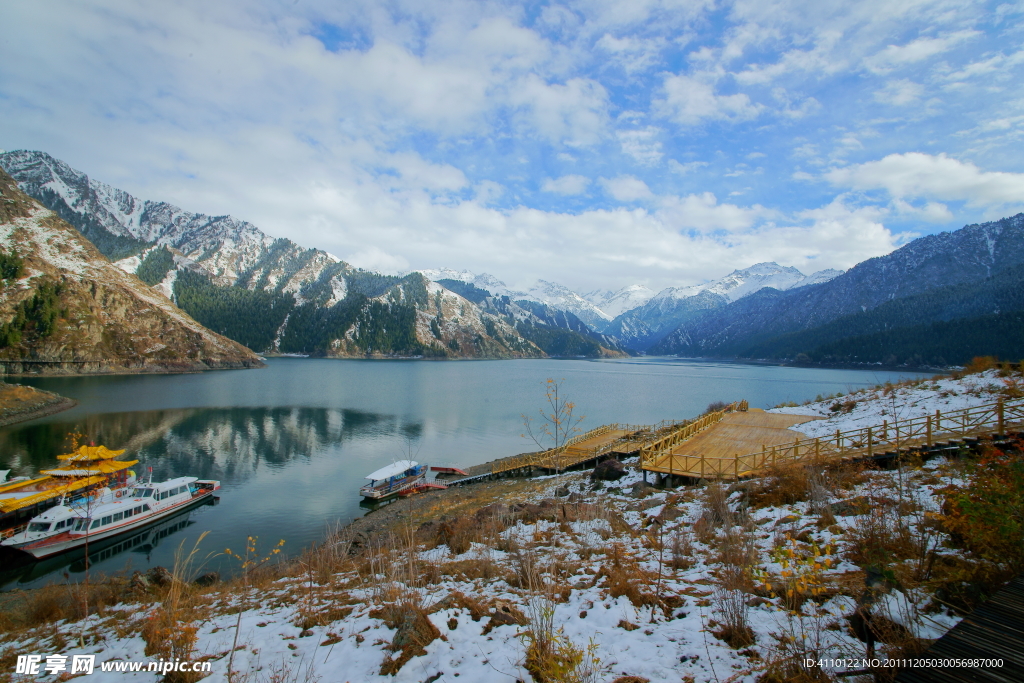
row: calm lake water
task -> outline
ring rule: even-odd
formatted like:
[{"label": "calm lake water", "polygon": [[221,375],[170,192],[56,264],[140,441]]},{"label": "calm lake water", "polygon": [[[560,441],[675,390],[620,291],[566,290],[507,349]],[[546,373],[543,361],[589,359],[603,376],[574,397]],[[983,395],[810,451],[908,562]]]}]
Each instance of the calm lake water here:
[{"label": "calm lake water", "polygon": [[[182,543],[189,549],[203,531],[210,532],[201,546],[208,551],[243,547],[246,535],[258,535],[260,548],[270,548],[281,538],[292,553],[322,538],[326,525],[364,515],[357,490],[367,473],[408,455],[421,462],[448,462],[467,466],[537,448],[523,437],[523,413],[535,415],[544,403],[544,380],[564,378],[563,391],[585,417],[581,430],[612,422],[647,424],[696,416],[711,402],[747,399],[756,408],[869,386],[916,373],[796,368],[650,358],[615,361],[555,360],[434,362],[426,361],[352,361],[270,358],[266,369],[182,375],[43,378],[24,382],[77,399],[78,407],[47,418],[0,429],[0,468],[26,475],[56,464],[55,456],[66,451],[68,433],[76,432],[140,461],[134,469],[141,475],[151,466],[155,480],[187,475],[222,480],[219,502],[166,521],[92,559],[92,572],[172,566],[175,549]],[[83,576],[82,559],[71,556],[23,567],[0,566],[0,588],[30,587]],[[235,563],[216,556],[206,566],[230,574]]]}]

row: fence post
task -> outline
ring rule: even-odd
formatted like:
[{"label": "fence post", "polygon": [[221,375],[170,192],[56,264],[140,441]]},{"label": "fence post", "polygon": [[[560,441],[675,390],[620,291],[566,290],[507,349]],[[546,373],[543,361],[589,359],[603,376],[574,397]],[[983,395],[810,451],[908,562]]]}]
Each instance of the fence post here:
[{"label": "fence post", "polygon": [[700,461],[700,465],[701,479],[705,479],[705,455],[703,454],[702,453]]},{"label": "fence post", "polygon": [[883,420],[881,439],[886,440],[888,439],[888,420]]},{"label": "fence post", "polygon": [[840,430],[836,429],[836,446],[841,456],[843,452],[842,438]]},{"label": "fence post", "polygon": [[868,426],[867,431],[867,438],[868,456],[869,458],[873,456],[872,439],[872,428]]},{"label": "fence post", "polygon": [[1004,436],[1004,401],[1001,397],[997,402],[997,432],[999,436]]},{"label": "fence post", "polygon": [[773,467],[776,463],[776,447],[774,444],[771,451],[771,463]]},{"label": "fence post", "polygon": [[926,418],[926,444],[928,447],[932,447],[932,416],[928,415]]},{"label": "fence post", "polygon": [[739,476],[739,455],[737,452],[734,456],[734,476],[738,482]]},{"label": "fence post", "polygon": [[815,441],[815,457],[816,459],[820,459],[820,438],[816,438]]},{"label": "fence post", "polygon": [[794,442],[793,447],[793,457],[794,461],[799,459],[799,439]]},{"label": "fence post", "polygon": [[761,467],[762,469],[765,465],[767,461],[767,448],[765,444],[762,444],[762,456]]}]

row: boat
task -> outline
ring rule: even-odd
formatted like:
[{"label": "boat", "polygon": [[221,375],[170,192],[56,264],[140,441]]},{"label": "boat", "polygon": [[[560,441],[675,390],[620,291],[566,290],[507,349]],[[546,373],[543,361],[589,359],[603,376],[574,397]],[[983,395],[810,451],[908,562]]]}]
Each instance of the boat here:
[{"label": "boat", "polygon": [[0,484],[0,525],[6,526],[36,515],[43,510],[54,505],[60,500],[80,496],[102,487],[106,487],[112,490],[122,490],[132,487],[136,476],[129,468],[136,464],[137,460],[123,461],[115,459],[125,450],[110,450],[103,446],[82,445],[73,452],[56,456],[63,464],[55,468],[41,470],[39,478],[17,477]]},{"label": "boat", "polygon": [[[128,494],[109,502],[100,502],[87,508],[85,515],[72,515],[74,524],[70,527],[65,523],[69,516],[66,510],[48,511],[29,522],[29,529],[34,524],[54,523],[58,518],[65,521],[64,528],[55,534],[48,534],[41,538],[28,531],[13,535],[0,542],[0,546],[18,550],[40,559],[99,542],[127,533],[190,507],[211,497],[220,487],[220,482],[215,480],[200,480],[194,477],[179,477],[162,482],[137,485]],[[40,532],[45,534],[52,529]]]},{"label": "boat", "polygon": [[412,489],[425,480],[428,467],[411,460],[400,460],[377,470],[365,477],[370,483],[360,488],[360,493],[364,498],[374,500],[381,500],[398,495],[404,491]]},{"label": "boat", "polygon": [[437,474],[453,474],[465,476],[466,472],[453,465],[423,465],[411,460],[402,460],[380,469],[365,477],[372,482],[359,489],[365,501],[373,502],[389,499],[395,496],[406,496],[432,489],[446,489],[447,485],[437,479]]}]

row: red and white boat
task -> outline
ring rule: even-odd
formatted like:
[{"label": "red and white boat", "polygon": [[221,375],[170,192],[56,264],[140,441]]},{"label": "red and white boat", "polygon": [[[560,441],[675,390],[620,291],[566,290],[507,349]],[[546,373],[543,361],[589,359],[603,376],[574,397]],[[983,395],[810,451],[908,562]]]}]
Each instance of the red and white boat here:
[{"label": "red and white boat", "polygon": [[[130,494],[109,502],[101,502],[93,506],[72,508],[61,505],[51,509],[31,520],[26,530],[3,540],[2,545],[22,551],[40,559],[107,539],[139,528],[180,511],[212,496],[220,487],[220,482],[215,480],[200,480],[194,477],[180,477],[162,482],[137,485]],[[62,529],[52,528],[59,523]]]}]

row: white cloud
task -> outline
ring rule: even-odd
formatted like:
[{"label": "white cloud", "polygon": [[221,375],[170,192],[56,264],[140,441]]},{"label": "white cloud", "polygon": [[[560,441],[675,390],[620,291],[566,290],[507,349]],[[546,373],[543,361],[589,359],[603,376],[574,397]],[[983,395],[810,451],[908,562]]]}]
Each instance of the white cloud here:
[{"label": "white cloud", "polygon": [[616,135],[620,143],[621,148],[624,153],[630,156],[640,164],[649,165],[657,163],[663,157],[662,144],[657,138],[661,131],[653,127],[640,129],[617,131]]},{"label": "white cloud", "polygon": [[824,175],[835,186],[861,190],[884,190],[896,198],[931,198],[943,201],[963,201],[976,206],[1004,206],[1024,203],[1024,173],[994,172],[981,171],[974,163],[960,161],[942,154],[936,155],[913,152],[904,154],[891,154],[880,160],[834,169]]},{"label": "white cloud", "polygon": [[885,86],[874,93],[875,99],[881,103],[902,106],[918,102],[924,91],[924,86],[907,79],[900,79],[887,82]]},{"label": "white cloud", "polygon": [[665,48],[666,42],[664,38],[642,38],[629,36],[618,38],[606,33],[597,41],[596,46],[610,56],[613,62],[617,64],[628,74],[644,71],[660,61],[661,51]]},{"label": "white cloud", "polygon": [[962,42],[981,35],[981,31],[973,30],[963,30],[936,38],[926,37],[920,38],[903,45],[890,45],[865,60],[865,64],[870,71],[879,74],[885,74],[903,65],[921,61],[946,51]]},{"label": "white cloud", "polygon": [[668,75],[664,81],[663,87],[664,97],[655,102],[655,110],[661,115],[675,122],[685,125],[695,125],[706,119],[717,120],[722,119],[740,121],[756,118],[759,112],[759,107],[751,102],[749,97],[743,93],[724,95],[717,94],[714,85],[686,75]]},{"label": "white cloud", "polygon": [[747,229],[753,225],[756,221],[773,213],[757,205],[746,208],[731,204],[719,204],[715,195],[709,191],[699,194],[693,194],[683,197],[670,196],[661,199],[658,215],[665,223],[679,229],[694,229],[702,231],[724,230],[731,232]]},{"label": "white cloud", "polygon": [[605,190],[616,200],[622,202],[630,202],[645,199],[653,198],[653,194],[647,185],[643,181],[628,175],[624,175],[611,179],[601,178],[600,181]]},{"label": "white cloud", "polygon": [[581,175],[569,174],[556,179],[547,179],[541,187],[542,191],[569,196],[583,194],[589,185],[590,179]]}]

